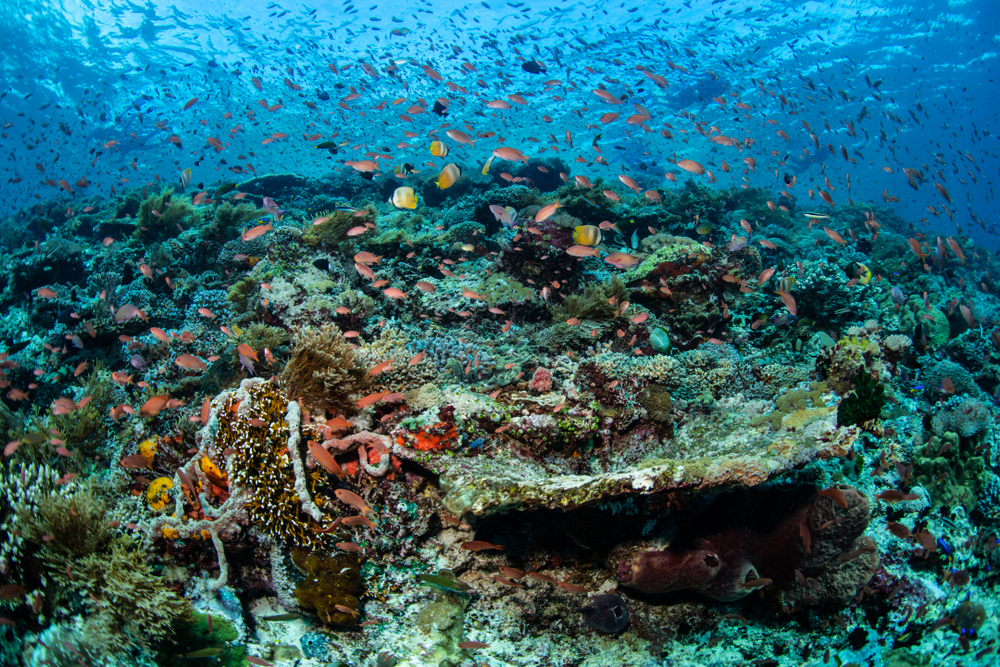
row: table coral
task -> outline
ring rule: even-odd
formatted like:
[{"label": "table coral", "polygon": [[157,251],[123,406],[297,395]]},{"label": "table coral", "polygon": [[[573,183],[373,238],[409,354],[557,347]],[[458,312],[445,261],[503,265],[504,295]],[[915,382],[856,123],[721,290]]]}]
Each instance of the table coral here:
[{"label": "table coral", "polygon": [[[453,461],[442,473],[440,481],[445,494],[443,505],[457,517],[467,513],[484,517],[513,507],[526,508],[548,507],[568,510],[596,501],[622,495],[669,492],[681,495],[714,489],[758,485],[791,468],[812,461],[847,455],[860,435],[857,428],[835,428],[832,414],[814,421],[800,431],[781,431],[776,434],[759,433],[749,425],[754,415],[741,415],[731,414],[734,420],[713,429],[696,420],[688,420],[670,443],[657,449],[662,455],[639,459],[627,449],[616,447],[615,459],[623,462],[602,471],[596,469],[588,474],[561,474],[547,465],[504,452],[492,459],[480,458]],[[655,435],[644,430],[643,441],[648,443]]]}]

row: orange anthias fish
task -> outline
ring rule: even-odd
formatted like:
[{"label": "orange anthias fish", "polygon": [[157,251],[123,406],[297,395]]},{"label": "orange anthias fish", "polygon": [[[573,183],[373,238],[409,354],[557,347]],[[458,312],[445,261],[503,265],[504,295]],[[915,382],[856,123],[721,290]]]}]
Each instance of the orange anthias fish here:
[{"label": "orange anthias fish", "polygon": [[143,417],[153,416],[157,415],[166,407],[168,402],[170,399],[169,395],[157,395],[147,400],[140,409],[139,414]]},{"label": "orange anthias fish", "polygon": [[639,258],[623,252],[614,252],[605,257],[604,261],[618,268],[629,268],[638,265],[641,261]]},{"label": "orange anthias fish", "polygon": [[599,250],[591,247],[579,245],[574,245],[567,248],[566,253],[574,257],[592,257],[600,255]]},{"label": "orange anthias fish", "polygon": [[778,293],[779,297],[786,308],[792,315],[797,315],[797,306],[794,297],[790,293],[782,291]]},{"label": "orange anthias fish", "polygon": [[384,398],[389,395],[390,392],[377,392],[364,397],[356,403],[356,404],[359,409],[363,409],[371,406],[380,401]]},{"label": "orange anthias fish", "polygon": [[966,259],[967,259],[958,243],[951,237],[949,236],[947,240],[948,245],[952,251],[960,261],[963,265],[966,264]]},{"label": "orange anthias fish", "polygon": [[334,493],[339,500],[361,512],[364,516],[374,511],[369,507],[368,507],[362,498],[353,492],[345,489],[337,489]]},{"label": "orange anthias fish", "polygon": [[828,227],[823,227],[824,232],[835,242],[844,247],[846,247],[846,240],[842,236],[842,235]]},{"label": "orange anthias fish", "polygon": [[345,470],[338,464],[328,450],[310,439],[307,443],[309,450],[316,462],[322,466],[328,472],[342,479],[346,474]]},{"label": "orange anthias fish", "polygon": [[245,230],[241,236],[241,241],[245,242],[253,240],[274,229],[270,221],[268,223],[257,226],[249,230]]}]

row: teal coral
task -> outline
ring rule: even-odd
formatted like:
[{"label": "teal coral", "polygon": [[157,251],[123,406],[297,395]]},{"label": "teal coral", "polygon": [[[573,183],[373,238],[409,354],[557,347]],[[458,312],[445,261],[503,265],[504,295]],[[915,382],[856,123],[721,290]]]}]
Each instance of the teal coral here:
[{"label": "teal coral", "polygon": [[913,481],[928,490],[933,506],[964,507],[966,512],[971,512],[984,494],[988,484],[987,463],[982,452],[977,451],[973,443],[962,444],[958,434],[947,432],[940,436],[933,436],[916,451],[913,460]]}]

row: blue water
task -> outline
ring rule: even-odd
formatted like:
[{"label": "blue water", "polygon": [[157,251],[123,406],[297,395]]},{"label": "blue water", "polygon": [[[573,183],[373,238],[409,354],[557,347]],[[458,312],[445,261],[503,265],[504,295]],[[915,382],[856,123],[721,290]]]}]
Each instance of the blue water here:
[{"label": "blue water", "polygon": [[[233,167],[260,174],[293,170],[311,177],[347,169],[338,162],[371,151],[390,154],[393,162],[425,163],[426,134],[444,124],[436,114],[421,113],[402,123],[400,113],[414,103],[429,107],[439,96],[451,100],[449,126],[499,134],[470,148],[456,145],[454,156],[479,164],[500,139],[531,154],[555,147],[563,158],[596,157],[589,140],[602,130],[609,166],[581,168],[578,173],[618,175],[623,168],[645,188],[670,187],[663,177],[674,158],[704,162],[722,186],[747,184],[781,190],[781,175],[800,159],[808,162],[791,194],[806,199],[808,188],[828,190],[837,204],[899,198],[892,208],[920,229],[949,235],[960,231],[995,249],[997,7],[990,2],[889,2],[787,3],[689,2],[666,8],[633,3],[412,3],[403,11],[387,4],[210,3],[11,2],[0,10],[9,38],[2,46],[4,154],[0,215],[68,194],[45,180],[90,183],[82,192],[99,196],[160,178],[172,183],[186,167],[205,185],[233,179]],[[753,139],[750,148],[717,147],[695,132],[695,122],[738,140]],[[484,102],[522,93],[529,104],[498,111],[483,108]],[[622,123],[639,101],[651,113],[648,130]],[[345,144],[339,156],[312,149],[314,134]],[[611,106],[590,92],[599,85],[628,98],[625,105]],[[520,70],[521,57],[539,59],[549,70],[543,75]],[[927,180],[914,192],[901,168],[921,169]],[[644,173],[635,166],[639,147],[655,162]],[[670,86],[661,91],[637,67],[665,77]],[[601,114],[622,111],[619,121],[602,126]],[[737,99],[753,107],[744,114],[732,108]],[[746,173],[744,157],[757,159],[756,171]],[[932,185],[936,181],[948,189],[951,204]],[[376,69],[376,78],[359,69],[362,61]],[[289,137],[261,146],[276,131]],[[210,136],[223,143],[220,152],[205,142]],[[424,65],[440,73],[441,82],[425,74]],[[725,109],[711,100],[724,89]],[[575,136],[573,149],[564,143],[567,130]],[[624,151],[611,147],[631,137]],[[268,112],[258,101],[282,107]],[[660,136],[669,125],[675,139]]]}]

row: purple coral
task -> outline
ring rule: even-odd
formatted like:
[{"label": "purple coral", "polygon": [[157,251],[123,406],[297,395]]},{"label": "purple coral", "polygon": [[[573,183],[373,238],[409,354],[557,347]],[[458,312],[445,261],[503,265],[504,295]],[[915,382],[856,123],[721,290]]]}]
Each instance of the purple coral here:
[{"label": "purple coral", "polygon": [[770,583],[789,602],[846,602],[869,581],[878,565],[878,553],[871,539],[861,535],[869,523],[870,507],[866,496],[852,487],[837,486],[843,498],[816,494],[814,489],[750,490],[720,496],[705,513],[680,530],[670,544],[653,542],[622,547],[614,552],[619,582],[642,593],[664,593],[681,590],[693,590],[720,601],[735,601]]},{"label": "purple coral", "polygon": [[548,392],[552,387],[552,376],[550,371],[543,367],[538,367],[535,371],[528,385],[529,390],[540,393]]}]

